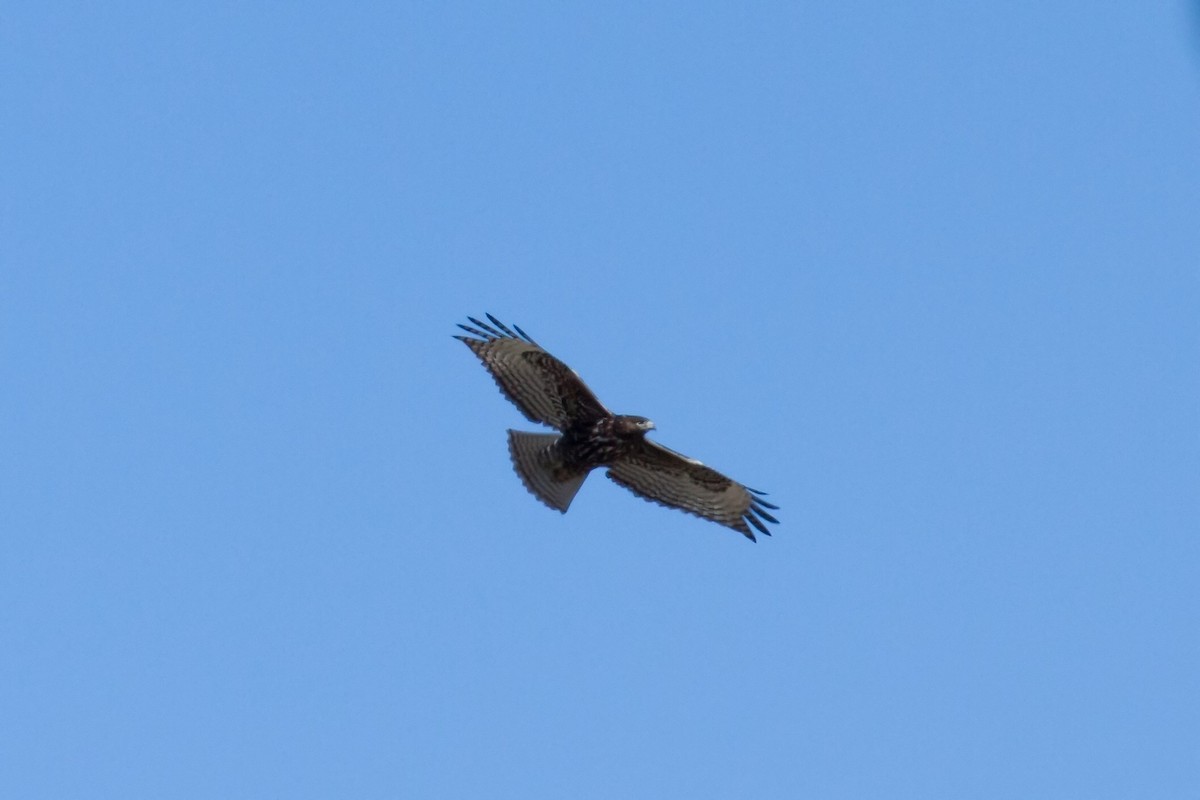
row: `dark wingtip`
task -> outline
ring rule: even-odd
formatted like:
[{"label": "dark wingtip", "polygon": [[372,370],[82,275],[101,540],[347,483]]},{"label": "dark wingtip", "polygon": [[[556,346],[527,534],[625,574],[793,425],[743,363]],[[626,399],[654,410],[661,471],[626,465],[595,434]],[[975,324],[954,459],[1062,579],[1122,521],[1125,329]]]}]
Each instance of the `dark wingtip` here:
[{"label": "dark wingtip", "polygon": [[743,518],[754,526],[757,530],[766,535],[770,535],[770,533],[763,523],[751,514],[747,513]]},{"label": "dark wingtip", "polygon": [[513,329],[524,339],[531,344],[536,344],[533,339],[518,326],[513,324]]},{"label": "dark wingtip", "polygon": [[490,313],[487,313],[486,316],[494,325],[511,338],[516,338],[515,334],[503,323]]},{"label": "dark wingtip", "polygon": [[777,524],[779,524],[779,522],[776,518],[771,515],[760,509],[754,509],[754,512],[759,516],[767,521]]},{"label": "dark wingtip", "polygon": [[485,313],[488,323],[477,318],[469,316],[467,318],[476,328],[459,323],[459,327],[475,336],[481,337],[486,340],[497,338],[503,338],[522,339],[531,344],[537,345],[535,341],[518,326],[513,325],[511,328],[490,313]]},{"label": "dark wingtip", "polygon": [[482,331],[460,323],[457,326],[461,329],[474,336],[484,340],[488,340],[493,338],[491,335]]},{"label": "dark wingtip", "polygon": [[485,331],[487,331],[489,336],[495,338],[501,338],[505,335],[488,324],[473,318],[469,318],[472,322],[476,324]]}]

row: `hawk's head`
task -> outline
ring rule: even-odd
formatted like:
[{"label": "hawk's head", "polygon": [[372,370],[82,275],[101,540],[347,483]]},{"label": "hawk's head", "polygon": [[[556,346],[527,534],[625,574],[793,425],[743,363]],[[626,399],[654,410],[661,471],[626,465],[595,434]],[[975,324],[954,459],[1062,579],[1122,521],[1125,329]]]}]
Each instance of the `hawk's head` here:
[{"label": "hawk's head", "polygon": [[655,430],[656,426],[652,421],[644,417],[629,415],[621,415],[616,417],[616,432],[622,436],[630,436],[644,434],[651,430]]}]

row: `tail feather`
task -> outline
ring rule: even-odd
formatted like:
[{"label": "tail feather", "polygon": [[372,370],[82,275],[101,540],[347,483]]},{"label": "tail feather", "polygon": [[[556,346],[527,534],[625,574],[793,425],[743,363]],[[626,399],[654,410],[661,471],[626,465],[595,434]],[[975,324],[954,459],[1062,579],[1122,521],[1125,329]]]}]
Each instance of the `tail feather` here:
[{"label": "tail feather", "polygon": [[515,470],[527,489],[546,505],[563,513],[567,511],[573,499],[587,476],[587,472],[571,474],[565,472],[554,447],[560,436],[556,434],[534,433],[508,430],[509,450]]}]

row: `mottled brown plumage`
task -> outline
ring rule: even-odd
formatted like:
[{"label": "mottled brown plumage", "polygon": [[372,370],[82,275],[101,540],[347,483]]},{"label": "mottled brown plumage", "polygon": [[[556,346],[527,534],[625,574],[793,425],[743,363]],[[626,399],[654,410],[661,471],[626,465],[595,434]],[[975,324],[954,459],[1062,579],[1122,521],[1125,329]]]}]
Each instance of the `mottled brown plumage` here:
[{"label": "mottled brown plumage", "polygon": [[510,328],[488,314],[490,324],[468,317],[472,325],[458,325],[471,336],[456,336],[478,356],[504,394],[529,419],[559,430],[559,434],[508,431],[510,456],[519,477],[530,492],[548,506],[565,513],[588,473],[596,467],[607,467],[607,477],[645,499],[690,513],[736,530],[754,542],[752,526],[761,533],[771,535],[764,522],[779,522],[766,510],[778,508],[762,499],[762,493],[739,484],[701,463],[644,438],[655,425],[644,417],[611,414],[571,368],[544,350],[517,326]]}]

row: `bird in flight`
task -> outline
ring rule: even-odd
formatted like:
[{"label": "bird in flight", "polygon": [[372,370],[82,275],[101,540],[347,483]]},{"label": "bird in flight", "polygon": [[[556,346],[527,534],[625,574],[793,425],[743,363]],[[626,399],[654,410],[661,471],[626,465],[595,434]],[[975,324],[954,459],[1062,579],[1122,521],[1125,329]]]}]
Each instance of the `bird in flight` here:
[{"label": "bird in flight", "polygon": [[488,313],[489,324],[469,316],[470,325],[458,325],[471,336],[455,335],[481,360],[505,396],[530,420],[556,429],[559,433],[538,433],[508,430],[509,451],[515,470],[529,492],[551,508],[565,513],[591,469],[605,466],[607,477],[644,499],[681,510],[734,529],[755,542],[754,530],[771,535],[764,522],[779,523],[766,509],[779,509],[761,498],[766,494],[744,486],[697,461],[644,438],[656,425],[645,417],[614,414],[604,407],[576,373],[514,325],[511,329]]}]

